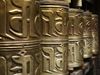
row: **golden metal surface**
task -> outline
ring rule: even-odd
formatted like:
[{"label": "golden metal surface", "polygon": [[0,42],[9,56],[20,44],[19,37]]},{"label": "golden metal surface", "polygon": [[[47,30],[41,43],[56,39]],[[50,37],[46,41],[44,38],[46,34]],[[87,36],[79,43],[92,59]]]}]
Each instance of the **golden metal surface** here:
[{"label": "golden metal surface", "polygon": [[91,32],[92,24],[92,13],[90,12],[84,12],[83,16],[84,14],[84,31],[83,35],[84,41],[84,58],[91,58],[92,56],[92,30]]},{"label": "golden metal surface", "polygon": [[71,0],[65,0],[63,0],[68,2],[71,3]]},{"label": "golden metal surface", "polygon": [[68,75],[68,63],[67,59],[68,60],[67,56],[68,46],[67,48],[68,44],[68,34],[67,29],[68,31],[67,27],[68,17],[68,3],[63,1],[40,1],[41,18],[42,24],[40,27],[40,32],[41,48],[41,57],[40,70],[40,74],[43,75]]},{"label": "golden metal surface", "polygon": [[82,7],[82,0],[73,0],[73,6],[76,7]]},{"label": "golden metal surface", "polygon": [[[39,75],[39,51],[39,35],[37,33],[36,26],[37,20],[37,16],[38,14],[36,8],[36,4],[34,0],[0,0],[0,75]],[[23,45],[23,49],[22,47]]]},{"label": "golden metal surface", "polygon": [[93,13],[92,18],[92,26],[93,24],[92,29],[92,40],[93,38],[92,43],[92,50],[93,54],[95,54],[99,52],[99,42],[98,29],[98,15],[94,15]]},{"label": "golden metal surface", "polygon": [[68,29],[69,34],[68,38],[69,40],[69,44],[68,57],[68,61],[69,63],[68,62],[69,67],[74,67],[72,68],[81,67],[82,66],[84,62],[83,61],[83,30],[84,26],[83,21],[83,10],[77,9],[69,9],[69,26],[68,27],[69,31]]}]

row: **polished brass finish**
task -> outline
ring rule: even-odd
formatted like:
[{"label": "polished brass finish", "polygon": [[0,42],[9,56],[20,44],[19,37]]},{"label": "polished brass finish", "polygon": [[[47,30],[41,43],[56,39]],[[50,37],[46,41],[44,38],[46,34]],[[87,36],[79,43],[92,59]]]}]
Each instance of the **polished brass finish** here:
[{"label": "polished brass finish", "polygon": [[69,37],[68,35],[69,39],[68,37],[69,41],[69,45],[68,58],[69,64],[68,62],[69,67],[73,67],[73,68],[77,67],[81,67],[82,66],[84,62],[83,61],[83,30],[84,26],[83,21],[83,10],[77,9],[69,9],[69,23],[68,30],[69,28],[68,33],[69,31]]},{"label": "polished brass finish", "polygon": [[92,25],[92,13],[90,12],[84,12],[83,16],[84,14],[84,31],[83,35],[84,41],[84,58],[91,58],[92,56],[92,33],[91,29]]},{"label": "polished brass finish", "polygon": [[68,39],[67,25],[68,19],[68,3],[63,1],[40,1],[41,18],[42,23],[40,27],[40,32],[41,48],[41,56],[40,71],[40,75],[68,75],[68,68],[67,64],[68,65],[67,57]]},{"label": "polished brass finish", "polygon": [[99,42],[98,29],[98,15],[92,15],[92,50],[93,54],[94,54],[98,53],[99,49]]},{"label": "polished brass finish", "polygon": [[39,75],[39,51],[39,34],[38,36],[36,28],[37,18],[38,14],[35,5],[36,4],[34,0],[0,0],[0,75]]},{"label": "polished brass finish", "polygon": [[63,0],[68,2],[71,3],[71,0],[65,0]]},{"label": "polished brass finish", "polygon": [[76,7],[82,7],[82,0],[73,0],[73,6]]}]

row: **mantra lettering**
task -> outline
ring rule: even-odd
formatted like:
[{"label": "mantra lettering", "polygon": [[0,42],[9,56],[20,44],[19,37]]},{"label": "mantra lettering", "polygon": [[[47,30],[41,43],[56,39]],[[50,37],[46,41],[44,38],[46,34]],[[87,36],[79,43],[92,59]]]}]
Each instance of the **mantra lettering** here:
[{"label": "mantra lettering", "polygon": [[69,62],[84,61],[82,60],[83,56],[83,42],[73,42],[75,43],[69,42],[69,48],[68,55],[69,59],[68,57]]},{"label": "mantra lettering", "polygon": [[[26,51],[24,50],[19,52],[18,55],[12,56],[12,59],[17,65],[20,64],[21,66],[16,66],[10,69],[11,72],[14,72],[14,75],[34,75],[34,72],[33,71],[34,71],[34,62],[35,61],[34,59],[33,56],[30,55],[25,55],[26,54]],[[38,54],[35,55],[36,60],[39,60],[37,59]],[[21,71],[22,73],[20,73],[16,71]],[[35,72],[35,75],[37,71],[37,68]],[[16,73],[17,72],[17,73]]]},{"label": "mantra lettering", "polygon": [[84,27],[83,22],[83,18],[81,17],[77,14],[76,16],[69,16],[69,20],[70,24],[68,25],[69,31],[69,35],[82,35],[83,33],[83,29]]},{"label": "mantra lettering", "polygon": [[14,0],[5,0],[7,1],[3,0],[0,0],[1,5],[2,3],[2,7],[0,7],[0,8],[2,11],[2,13],[0,13],[1,14],[0,16],[2,16],[0,19],[2,22],[0,25],[2,28],[0,28],[0,36],[4,38],[7,38],[15,40],[17,38],[27,38],[28,36],[31,37],[38,37],[38,34],[36,28],[35,29],[37,17],[36,14],[35,1],[33,0],[34,1],[30,0],[16,0],[18,1]]},{"label": "mantra lettering", "polygon": [[42,62],[43,67],[41,68],[43,68],[43,72],[49,72],[49,73],[61,71],[63,72],[66,71],[67,67],[67,63],[66,65],[67,61],[66,57],[67,59],[67,54],[66,47],[62,48],[63,47],[52,48],[54,47],[43,47],[42,54],[42,60],[43,64]]},{"label": "mantra lettering", "polygon": [[[66,23],[67,19],[67,12],[62,10],[59,10],[55,12],[51,10],[42,10],[42,14],[43,24],[43,29],[44,27],[43,31],[43,35],[48,36],[53,36],[64,35],[68,35],[67,28],[67,21]],[[55,17],[55,13],[56,15],[58,17]]]}]

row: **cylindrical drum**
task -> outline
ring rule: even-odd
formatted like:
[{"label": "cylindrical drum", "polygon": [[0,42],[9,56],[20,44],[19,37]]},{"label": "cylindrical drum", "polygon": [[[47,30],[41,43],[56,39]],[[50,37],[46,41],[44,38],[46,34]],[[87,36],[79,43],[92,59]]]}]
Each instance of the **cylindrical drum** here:
[{"label": "cylindrical drum", "polygon": [[68,67],[67,65],[68,63],[67,58],[68,38],[68,34],[67,30],[68,30],[67,26],[68,18],[68,8],[69,4],[67,2],[61,1],[40,1],[41,19],[42,23],[40,27],[40,32],[41,48],[41,58],[40,62],[41,60],[40,67],[40,74],[43,75],[68,75],[68,69],[67,71]]},{"label": "cylindrical drum", "polygon": [[77,67],[81,67],[82,66],[84,62],[83,61],[83,30],[84,26],[83,21],[83,10],[79,9],[69,9],[69,21],[68,30],[69,28],[68,33],[69,34],[68,39],[69,42],[68,49],[69,47],[68,52],[68,61],[69,63],[68,62],[69,67],[73,67],[73,68]]},{"label": "cylindrical drum", "polygon": [[84,58],[91,58],[92,56],[92,30],[91,32],[92,24],[92,13],[90,12],[84,12],[83,16],[84,20],[84,30],[83,34],[84,42],[84,48],[83,46],[84,50],[83,49],[84,52]]},{"label": "cylindrical drum", "polygon": [[33,1],[29,0],[0,0],[0,75],[39,75],[39,53],[40,55],[39,48],[39,39],[38,41],[39,35],[37,33],[36,27],[35,27],[37,19],[37,16],[38,14],[36,10],[35,4],[36,4],[34,0]]},{"label": "cylindrical drum", "polygon": [[92,18],[92,50],[93,54],[97,54],[99,50],[99,42],[98,29],[98,15],[94,15],[93,13]]}]

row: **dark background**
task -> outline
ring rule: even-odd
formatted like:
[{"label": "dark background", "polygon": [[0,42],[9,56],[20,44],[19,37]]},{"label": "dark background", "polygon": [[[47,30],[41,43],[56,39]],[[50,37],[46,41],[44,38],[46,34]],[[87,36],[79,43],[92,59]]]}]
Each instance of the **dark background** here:
[{"label": "dark background", "polygon": [[[99,39],[100,39],[100,0],[82,0],[82,6],[81,9],[83,9],[85,11],[85,10],[88,10],[94,14],[96,14],[99,15]],[[96,61],[96,74],[95,75],[100,75],[100,50],[98,55],[98,57]],[[73,6],[74,3],[73,3],[73,1],[75,1],[75,0],[72,0],[72,3],[70,4],[70,6],[72,8],[76,6]],[[94,75],[90,73],[88,75]],[[99,40],[99,43],[100,43],[100,40]],[[99,47],[100,47],[100,44],[99,44]],[[77,0],[76,0],[77,1]],[[100,48],[99,49],[100,49]],[[92,71],[93,71],[93,70]],[[92,72],[93,73],[93,72]]]}]

